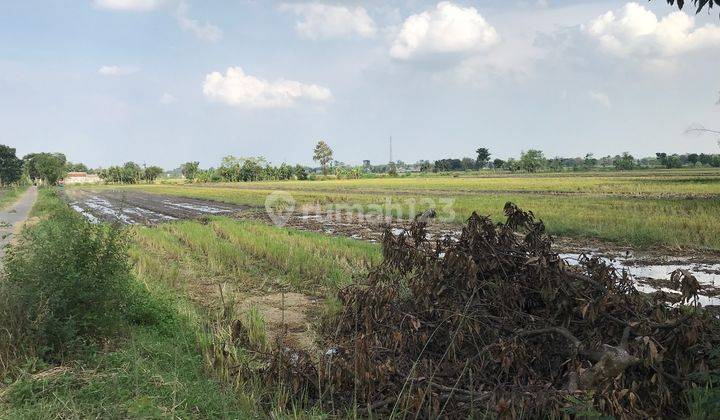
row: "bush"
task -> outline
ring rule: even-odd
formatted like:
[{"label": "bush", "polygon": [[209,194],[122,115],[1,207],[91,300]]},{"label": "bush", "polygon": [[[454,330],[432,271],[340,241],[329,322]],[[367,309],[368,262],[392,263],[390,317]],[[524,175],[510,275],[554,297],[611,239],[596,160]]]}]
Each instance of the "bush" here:
[{"label": "bush", "polygon": [[0,282],[0,324],[7,328],[0,337],[0,359],[11,359],[13,355],[29,356],[36,355],[47,360],[55,360],[87,343],[97,342],[121,330],[123,322],[149,323],[156,322],[159,311],[154,308],[147,292],[131,278],[127,253],[128,237],[122,230],[108,226],[91,224],[68,208],[54,193],[45,190],[36,209],[48,212],[49,217],[24,231],[18,244],[6,257],[5,276]]}]

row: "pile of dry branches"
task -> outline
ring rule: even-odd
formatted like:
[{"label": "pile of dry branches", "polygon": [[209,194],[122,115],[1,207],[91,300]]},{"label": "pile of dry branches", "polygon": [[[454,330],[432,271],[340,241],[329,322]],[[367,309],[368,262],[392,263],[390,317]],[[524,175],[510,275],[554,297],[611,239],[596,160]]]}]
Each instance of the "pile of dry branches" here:
[{"label": "pile of dry branches", "polygon": [[404,235],[384,234],[384,262],[371,273],[367,283],[354,285],[339,292],[345,311],[325,328],[329,350],[318,364],[306,357],[280,358],[279,369],[312,399],[336,410],[359,406],[360,415],[435,416],[553,416],[575,413],[601,413],[622,417],[653,417],[687,415],[687,389],[705,385],[720,363],[712,357],[713,347],[720,345],[720,327],[716,318],[696,305],[698,282],[687,272],[674,273],[673,278],[683,295],[683,305],[670,306],[661,292],[654,295],[638,293],[629,277],[593,258],[582,258],[578,267],[570,267],[551,250],[551,240],[540,221],[510,203],[505,206],[507,222],[495,225],[489,218],[472,214],[459,239],[446,238],[432,243],[426,239],[425,221],[414,222]]}]

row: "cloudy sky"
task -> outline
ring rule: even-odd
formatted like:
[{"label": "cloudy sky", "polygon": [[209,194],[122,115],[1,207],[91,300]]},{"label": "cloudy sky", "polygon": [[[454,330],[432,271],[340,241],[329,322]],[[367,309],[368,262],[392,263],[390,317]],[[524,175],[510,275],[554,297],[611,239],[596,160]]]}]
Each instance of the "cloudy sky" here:
[{"label": "cloudy sky", "polygon": [[388,161],[388,137],[392,134],[394,158],[405,161],[470,156],[478,146],[489,147],[494,157],[516,156],[529,148],[540,148],[548,155],[616,154],[626,150],[639,156],[665,152],[720,152],[713,139],[682,134],[691,123],[720,128],[720,70],[720,20],[717,10],[695,16],[690,9],[681,13],[661,0],[649,2],[544,0],[506,1],[445,1],[287,2],[218,0],[7,0],[0,2],[0,142],[16,147],[20,155],[35,151],[60,151],[91,166],[105,166],[131,160],[172,168],[187,160],[199,160],[203,166],[217,165],[223,155],[264,156],[274,163],[311,163],[314,142],[325,138],[341,162],[358,163],[367,158],[376,164]]}]

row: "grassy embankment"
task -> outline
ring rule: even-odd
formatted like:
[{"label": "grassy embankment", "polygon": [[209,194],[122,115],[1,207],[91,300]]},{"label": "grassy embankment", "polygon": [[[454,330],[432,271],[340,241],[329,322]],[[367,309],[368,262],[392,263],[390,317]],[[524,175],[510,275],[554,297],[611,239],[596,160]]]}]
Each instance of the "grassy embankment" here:
[{"label": "grassy embankment", "polygon": [[[0,339],[0,418],[117,417],[243,418],[262,412],[288,413],[289,401],[281,391],[264,386],[261,375],[248,374],[241,376],[232,368],[251,359],[244,348],[229,345],[229,324],[238,314],[233,308],[238,292],[262,294],[274,290],[296,290],[323,295],[352,280],[353,275],[362,275],[366,266],[379,259],[378,247],[351,240],[280,229],[259,224],[214,218],[205,223],[185,222],[167,224],[157,228],[133,227],[127,244],[125,233],[85,223],[50,191],[44,190],[33,212],[43,220],[26,230],[23,239],[9,260],[7,276],[0,280],[1,318],[4,327]],[[254,319],[255,337],[262,337],[263,319]],[[46,331],[64,331],[48,342]]]},{"label": "grassy embankment", "polygon": [[[367,210],[369,205],[379,205],[396,215],[406,215],[414,200],[419,212],[428,207],[421,199],[434,199],[436,208],[447,216],[452,208],[454,223],[460,223],[473,211],[490,216],[499,221],[503,218],[502,209],[505,202],[510,201],[532,211],[545,222],[551,234],[593,238],[629,244],[639,247],[663,246],[720,249],[720,171],[691,170],[608,176],[533,176],[457,178],[417,177],[350,180],[168,185],[102,186],[96,188],[115,188],[139,190],[154,193],[214,200],[240,204],[263,206],[267,195],[276,190],[289,191],[300,205],[345,206]],[[446,207],[441,199],[453,199],[452,207]]]}]

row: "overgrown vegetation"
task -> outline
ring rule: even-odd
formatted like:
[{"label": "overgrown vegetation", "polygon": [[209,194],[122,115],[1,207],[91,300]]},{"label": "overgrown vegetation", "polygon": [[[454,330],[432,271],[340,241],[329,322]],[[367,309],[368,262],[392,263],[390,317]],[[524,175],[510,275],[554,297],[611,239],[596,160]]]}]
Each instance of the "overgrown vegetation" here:
[{"label": "overgrown vegetation", "polygon": [[0,287],[1,302],[0,317],[9,337],[13,337],[11,347],[3,350],[3,366],[22,355],[32,355],[48,361],[57,361],[86,344],[97,343],[116,332],[123,322],[153,322],[151,312],[143,313],[148,303],[145,296],[133,285],[126,256],[127,238],[121,231],[102,225],[92,225],[76,214],[56,197],[47,197],[51,192],[46,189],[43,210],[49,216],[37,225],[25,230],[18,246],[12,248],[5,260],[5,275]]},{"label": "overgrown vegetation", "polygon": [[506,223],[494,224],[490,219],[472,214],[458,241],[447,239],[427,241],[424,222],[415,222],[404,235],[384,234],[383,263],[371,272],[367,282],[353,285],[338,292],[344,309],[338,319],[326,324],[325,348],[330,348],[319,361],[300,350],[277,349],[271,358],[267,378],[303,399],[341,414],[354,409],[356,414],[398,418],[561,417],[566,414],[587,417],[645,418],[698,416],[703,419],[716,414],[720,335],[720,322],[714,314],[697,306],[698,281],[687,271],[678,270],[671,276],[682,303],[670,307],[666,291],[647,296],[637,291],[625,272],[619,273],[596,257],[581,259],[579,268],[568,267],[551,249],[551,240],[545,233],[543,223],[509,203],[505,207]]},{"label": "overgrown vegetation", "polygon": [[190,320],[177,312],[169,294],[156,289],[151,292],[133,278],[128,258],[129,239],[126,233],[104,225],[92,225],[71,210],[50,190],[44,190],[33,212],[40,220],[24,230],[21,240],[6,258],[6,271],[0,283],[0,417],[19,418],[140,417],[144,418],[175,417],[242,417],[242,408],[234,394],[223,391],[214,379],[208,376],[196,346],[196,337]]}]

